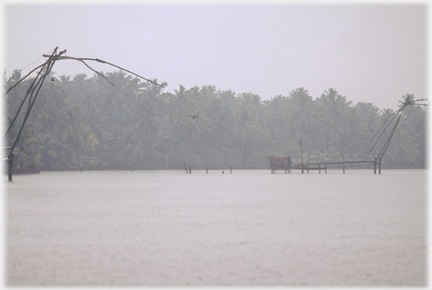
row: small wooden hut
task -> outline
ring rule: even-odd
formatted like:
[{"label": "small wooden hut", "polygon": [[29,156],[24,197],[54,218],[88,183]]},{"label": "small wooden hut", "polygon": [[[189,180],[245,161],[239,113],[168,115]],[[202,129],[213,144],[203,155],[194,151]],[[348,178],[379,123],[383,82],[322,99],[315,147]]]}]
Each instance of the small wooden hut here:
[{"label": "small wooden hut", "polygon": [[276,173],[276,170],[285,170],[285,174],[287,170],[289,171],[292,163],[290,157],[290,156],[281,155],[277,156],[272,155],[272,156],[267,157],[269,158],[269,166],[271,170],[271,173]]}]

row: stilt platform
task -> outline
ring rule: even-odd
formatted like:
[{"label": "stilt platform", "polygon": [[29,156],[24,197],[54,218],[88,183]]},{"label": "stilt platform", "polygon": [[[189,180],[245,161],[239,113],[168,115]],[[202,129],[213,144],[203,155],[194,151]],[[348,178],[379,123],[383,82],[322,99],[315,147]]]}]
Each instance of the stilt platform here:
[{"label": "stilt platform", "polygon": [[320,174],[322,170],[327,174],[327,169],[332,168],[342,168],[344,174],[347,167],[351,167],[358,166],[362,166],[373,165],[374,170],[374,174],[377,174],[377,167],[380,175],[381,173],[381,160],[377,158],[375,160],[357,161],[347,161],[325,162],[318,162],[302,164],[289,164],[284,168],[271,168],[271,173],[277,173],[277,171],[284,171],[284,173],[291,173],[291,170],[300,170],[302,174],[306,171],[307,174],[310,171],[318,171]]}]

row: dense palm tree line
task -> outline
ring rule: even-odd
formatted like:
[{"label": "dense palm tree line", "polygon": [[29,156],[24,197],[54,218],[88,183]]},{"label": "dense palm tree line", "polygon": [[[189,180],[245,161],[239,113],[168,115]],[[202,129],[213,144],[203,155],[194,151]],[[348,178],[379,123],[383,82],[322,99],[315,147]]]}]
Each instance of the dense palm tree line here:
[{"label": "dense palm tree line", "polygon": [[[392,109],[380,109],[371,103],[352,103],[334,89],[325,90],[321,96],[314,99],[305,88],[294,89],[287,95],[279,95],[268,100],[261,100],[261,96],[251,93],[236,93],[230,90],[221,91],[212,86],[193,87],[188,89],[180,85],[174,92],[165,92],[163,88],[128,75],[122,71],[104,74],[116,86],[112,86],[98,73],[89,78],[84,74],[73,76],[51,76],[42,89],[14,153],[18,166],[24,167],[32,165],[44,170],[104,169],[108,170],[129,169],[182,169],[184,163],[196,169],[202,168],[217,169],[231,167],[241,169],[268,169],[268,155],[290,155],[295,163],[300,161],[299,139],[303,145],[303,158],[306,162],[352,160],[373,160],[381,149],[380,143],[370,152],[372,138],[387,117],[393,113]],[[406,109],[397,131],[383,161],[383,166],[397,168],[425,168],[426,150],[425,138],[426,112],[423,107],[411,107]],[[22,97],[31,81],[29,78],[5,96],[6,122],[8,126],[22,102]],[[15,71],[8,79],[4,74],[4,84],[7,89],[21,78],[20,71]],[[6,148],[13,142],[20,124],[15,122],[6,139]]]}]

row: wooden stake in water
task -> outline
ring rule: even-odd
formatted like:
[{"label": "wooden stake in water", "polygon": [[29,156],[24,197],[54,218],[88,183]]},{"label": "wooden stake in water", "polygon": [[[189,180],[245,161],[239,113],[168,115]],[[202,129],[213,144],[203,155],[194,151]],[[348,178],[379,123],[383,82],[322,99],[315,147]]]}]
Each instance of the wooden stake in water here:
[{"label": "wooden stake in water", "polygon": [[[345,163],[343,163],[343,174],[345,174]],[[343,157],[343,162],[344,160],[344,155]]]},{"label": "wooden stake in water", "polygon": [[374,174],[376,174],[377,160],[377,158],[374,158]]},{"label": "wooden stake in water", "polygon": [[302,142],[300,139],[300,143],[301,155],[301,167],[302,175],[304,172],[303,166],[303,162],[302,147]]},{"label": "wooden stake in water", "polygon": [[8,160],[8,181],[12,181],[12,171],[14,154],[11,154],[9,159]]}]

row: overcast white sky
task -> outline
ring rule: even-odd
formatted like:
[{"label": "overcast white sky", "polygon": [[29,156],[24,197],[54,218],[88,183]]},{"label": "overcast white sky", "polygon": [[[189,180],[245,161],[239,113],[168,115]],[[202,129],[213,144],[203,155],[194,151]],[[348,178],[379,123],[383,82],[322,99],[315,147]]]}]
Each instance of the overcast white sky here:
[{"label": "overcast white sky", "polygon": [[[101,5],[97,3],[73,5],[54,5],[49,2],[16,4],[10,1],[4,4],[5,22],[5,64],[8,76],[15,69],[23,69],[24,74],[43,62],[42,54],[47,53],[58,45],[60,50],[67,49],[67,56],[100,58],[135,72],[145,77],[168,82],[167,92],[174,92],[181,84],[187,88],[194,86],[213,85],[220,90],[232,90],[237,93],[250,92],[260,95],[263,100],[280,95],[288,96],[291,90],[304,86],[314,99],[330,88],[334,88],[354,104],[361,101],[372,102],[380,108],[394,108],[405,93],[414,94],[416,98],[426,98],[426,52],[427,2],[411,5],[401,3],[349,5],[311,4],[303,5],[286,2],[276,2],[270,5],[251,3],[238,5],[219,3],[200,5],[196,2],[163,4],[138,3]],[[81,63],[73,61],[58,61],[53,70],[57,75],[83,73],[90,77],[94,74]],[[89,62],[99,71],[110,72],[116,68]]]}]

